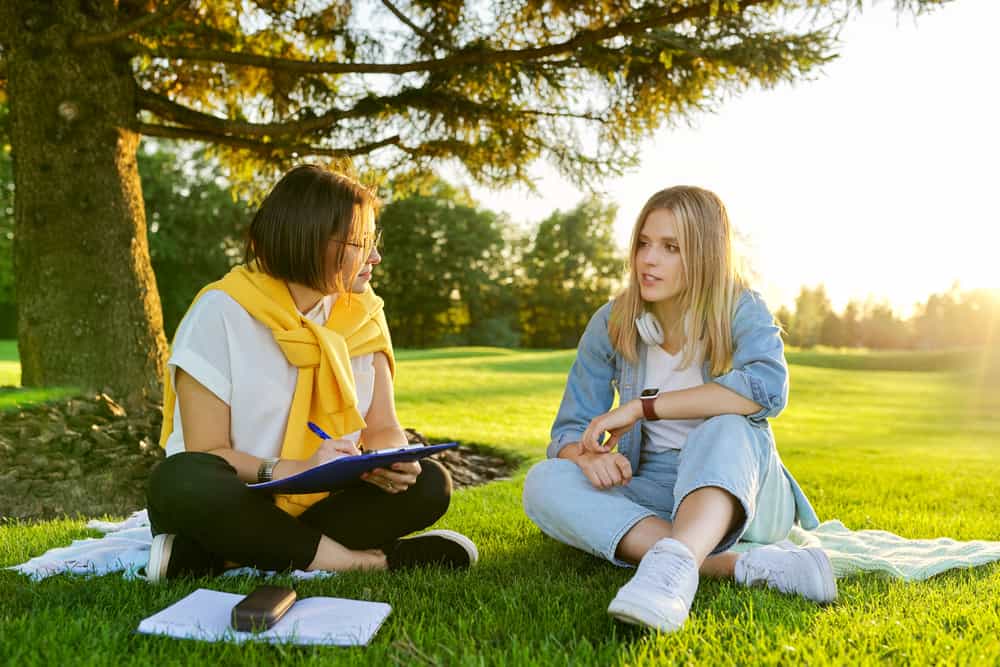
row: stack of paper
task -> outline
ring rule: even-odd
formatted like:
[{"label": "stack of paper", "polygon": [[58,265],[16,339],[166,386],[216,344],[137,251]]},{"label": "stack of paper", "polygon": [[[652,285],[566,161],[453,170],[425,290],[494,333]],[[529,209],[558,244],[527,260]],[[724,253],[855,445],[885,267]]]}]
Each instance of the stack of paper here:
[{"label": "stack of paper", "polygon": [[210,641],[230,641],[238,643],[248,640],[256,640],[274,643],[317,644],[348,646],[368,644],[392,609],[388,604],[326,597],[300,598],[277,624],[266,632],[256,633],[234,631],[230,624],[232,608],[246,596],[201,588],[177,602],[140,622],[137,632]]}]

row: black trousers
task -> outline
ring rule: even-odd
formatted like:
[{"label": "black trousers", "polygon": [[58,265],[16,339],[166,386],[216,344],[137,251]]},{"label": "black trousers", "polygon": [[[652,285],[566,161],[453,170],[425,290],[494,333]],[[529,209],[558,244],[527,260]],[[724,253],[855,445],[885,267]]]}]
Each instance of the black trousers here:
[{"label": "black trousers", "polygon": [[314,558],[321,536],[325,535],[348,548],[358,550],[384,547],[403,536],[431,525],[445,513],[449,504],[452,486],[449,474],[439,463],[429,459],[421,460],[422,471],[415,484],[400,494],[389,494],[364,481],[332,494],[295,518],[278,508],[269,494],[251,490],[238,477],[235,469],[221,457],[202,452],[183,452],[166,458],[152,471],[147,490],[147,506],[153,534],[170,533],[182,536],[196,543],[212,557],[266,570],[305,569]]}]

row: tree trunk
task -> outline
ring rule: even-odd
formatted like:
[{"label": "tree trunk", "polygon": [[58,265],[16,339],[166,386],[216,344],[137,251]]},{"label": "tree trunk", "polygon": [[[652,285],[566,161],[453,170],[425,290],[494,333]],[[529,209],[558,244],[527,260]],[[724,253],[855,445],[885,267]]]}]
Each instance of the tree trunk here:
[{"label": "tree trunk", "polygon": [[112,26],[116,4],[106,0],[61,0],[51,3],[15,2],[12,48],[8,55],[15,185],[15,287],[17,296],[19,349],[24,386],[74,386],[84,389],[107,388],[125,402],[157,397],[167,352],[160,302],[149,258],[144,207],[136,160],[138,135],[128,129],[135,120],[134,82],[128,59],[107,47],[73,50],[69,40],[74,31],[103,31]]}]

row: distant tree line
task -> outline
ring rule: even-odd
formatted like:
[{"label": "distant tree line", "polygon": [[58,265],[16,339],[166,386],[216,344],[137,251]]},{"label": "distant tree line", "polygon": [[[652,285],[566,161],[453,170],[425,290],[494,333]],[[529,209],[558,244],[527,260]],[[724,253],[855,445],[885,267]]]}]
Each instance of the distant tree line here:
[{"label": "distant tree line", "polygon": [[[575,346],[591,314],[619,288],[624,257],[613,241],[614,207],[591,197],[569,211],[555,211],[532,229],[520,229],[500,214],[480,207],[467,192],[432,176],[388,187],[380,220],[383,230],[383,262],[375,273],[374,287],[386,301],[389,322],[396,346],[482,345],[566,348]],[[138,156],[147,215],[150,252],[163,309],[165,331],[170,338],[196,292],[243,259],[243,236],[253,210],[252,204],[233,196],[229,183],[218,175],[220,166],[201,152],[182,152],[168,143],[148,143]],[[887,303],[851,301],[840,314],[834,311],[823,285],[801,288],[793,310],[783,307],[775,312],[788,344],[808,348],[816,345],[884,349],[926,349],[980,345],[1000,339],[1000,290],[962,290],[957,287],[929,297],[908,320],[899,317]],[[16,338],[16,316],[12,260],[14,186],[9,152],[0,149],[0,338]]]},{"label": "distant tree line", "polygon": [[[556,211],[532,230],[519,230],[501,215],[480,207],[468,193],[433,177],[407,181],[405,189],[390,185],[379,223],[383,228],[384,260],[375,273],[374,287],[386,301],[389,323],[396,346],[487,345],[559,348],[574,347],[592,312],[609,299],[617,286],[624,260],[613,240],[614,207],[591,197],[568,212]],[[218,177],[219,165],[202,153],[184,153],[165,143],[148,143],[137,153],[147,216],[150,253],[163,310],[165,332],[170,339],[196,292],[243,260],[243,240],[254,206],[234,197],[227,181]],[[12,262],[14,188],[9,153],[0,150],[0,339],[17,337]]]},{"label": "distant tree line", "polygon": [[612,237],[615,208],[591,197],[568,212],[555,211],[531,231],[516,230],[503,216],[477,206],[468,194],[433,178],[411,194],[391,200],[381,214],[384,244],[383,263],[375,273],[374,287],[386,301],[387,315],[395,343],[404,347],[448,345],[487,345],[561,348],[575,346],[591,314],[610,298],[618,283],[625,262]]},{"label": "distant tree line", "polygon": [[926,302],[918,304],[913,314],[907,319],[898,316],[887,303],[850,301],[840,314],[834,311],[823,285],[802,288],[796,299],[794,313],[785,306],[776,311],[776,317],[783,328],[786,342],[791,345],[807,348],[819,345],[848,348],[895,349],[934,349],[977,346],[1000,342],[1000,289],[962,290],[957,284],[945,292],[931,295]]}]

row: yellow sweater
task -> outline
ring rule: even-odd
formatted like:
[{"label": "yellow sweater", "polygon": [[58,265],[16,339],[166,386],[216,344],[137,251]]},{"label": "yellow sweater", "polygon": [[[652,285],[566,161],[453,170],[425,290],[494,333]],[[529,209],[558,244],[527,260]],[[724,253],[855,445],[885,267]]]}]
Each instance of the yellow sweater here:
[{"label": "yellow sweater", "polygon": [[[341,295],[335,302],[325,325],[321,326],[302,317],[299,313],[285,283],[262,272],[242,265],[236,267],[220,280],[204,287],[195,298],[192,305],[208,290],[221,290],[238,302],[253,317],[269,328],[289,363],[297,367],[299,373],[280,454],[282,458],[306,460],[319,448],[320,440],[307,429],[306,422],[313,421],[335,438],[364,428],[366,424],[357,407],[356,388],[350,362],[351,357],[381,351],[389,358],[390,369],[394,374],[394,357],[383,309],[383,301],[369,288],[362,294]],[[276,505],[295,517],[329,494],[319,493],[276,496]],[[164,448],[173,428],[173,417],[176,398],[169,371],[164,379],[163,422],[159,444]]]}]

